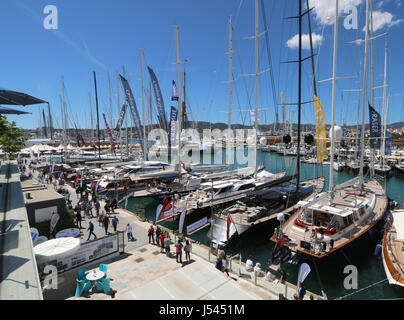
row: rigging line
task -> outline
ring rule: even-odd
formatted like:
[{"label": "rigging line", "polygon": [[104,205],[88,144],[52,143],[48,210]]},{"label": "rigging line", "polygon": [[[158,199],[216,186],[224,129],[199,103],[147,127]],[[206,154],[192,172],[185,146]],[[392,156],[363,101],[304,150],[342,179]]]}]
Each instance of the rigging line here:
[{"label": "rigging line", "polygon": [[[268,59],[270,76],[272,91],[272,95],[274,103],[275,113],[275,122],[276,124],[275,129],[277,129],[278,123],[278,103],[274,79],[273,69],[269,39],[268,32],[265,33],[265,37],[267,50],[267,55]],[[264,30],[268,30],[268,27],[266,17],[264,4],[264,0],[261,0],[262,11],[264,26]]]},{"label": "rigging line", "polygon": [[[373,284],[367,286],[361,289],[357,290],[356,291],[341,297],[336,298],[333,300],[341,300],[347,297],[351,296],[367,289],[380,284],[381,283],[382,283],[389,279],[387,278],[384,279],[379,281]],[[393,275],[394,276],[397,274]]]},{"label": "rigging line", "polygon": [[317,265],[313,257],[314,256],[311,256],[313,263],[315,267],[315,269],[317,276],[322,292],[326,293],[325,292],[324,287],[322,282],[320,276],[317,266]]}]

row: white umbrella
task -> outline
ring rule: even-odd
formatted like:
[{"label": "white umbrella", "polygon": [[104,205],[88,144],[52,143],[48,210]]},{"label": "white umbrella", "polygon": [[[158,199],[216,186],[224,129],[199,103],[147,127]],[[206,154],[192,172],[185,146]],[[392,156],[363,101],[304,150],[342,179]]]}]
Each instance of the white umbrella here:
[{"label": "white umbrella", "polygon": [[57,260],[64,257],[72,254],[76,252],[80,247],[80,239],[71,237],[66,237],[61,238],[49,240],[38,245],[34,247],[34,251],[38,264],[41,264],[45,262],[53,260]]},{"label": "white umbrella", "polygon": [[80,230],[77,228],[72,228],[68,229],[65,229],[60,231],[56,234],[56,238],[69,237],[76,237],[80,236]]}]

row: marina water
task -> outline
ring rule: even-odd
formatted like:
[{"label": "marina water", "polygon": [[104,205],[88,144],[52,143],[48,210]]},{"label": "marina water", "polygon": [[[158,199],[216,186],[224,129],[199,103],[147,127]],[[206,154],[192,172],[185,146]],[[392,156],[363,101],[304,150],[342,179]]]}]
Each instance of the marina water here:
[{"label": "marina water", "polygon": [[[376,285],[372,285],[386,279],[381,256],[374,256],[375,244],[370,242],[368,246],[363,246],[358,250],[347,255],[343,253],[330,262],[316,263],[308,261],[311,268],[311,272],[305,281],[305,285],[308,290],[320,294],[323,289],[329,299],[344,297],[344,299],[391,299],[403,297],[391,288],[387,280]],[[241,253],[243,262],[250,258],[255,263],[260,262],[264,271],[270,263],[270,259],[274,244],[269,239],[279,222],[275,221],[265,229],[259,232],[249,232],[230,242],[227,248],[227,254],[232,255]],[[265,165],[265,169],[273,174],[286,170],[289,175],[296,171],[296,157],[284,156],[276,153],[258,152],[258,165]],[[386,188],[388,197],[403,204],[404,175],[394,172],[388,177],[380,180]],[[137,213],[144,212],[146,218],[155,221],[156,209],[161,200],[149,198],[141,198],[128,200],[128,210]],[[344,273],[344,268],[349,265],[354,265],[358,271],[358,290],[370,286],[370,287],[357,293],[351,294],[357,290],[344,288],[344,279],[349,275]],[[301,163],[301,180],[310,179],[321,175],[321,169],[317,164]],[[341,173],[334,172],[334,179],[336,185],[355,177],[355,173],[349,172],[346,167]],[[209,246],[210,242],[207,233],[209,229],[205,228],[190,236],[194,240]],[[289,273],[288,281],[296,284],[299,265],[286,264],[285,269]],[[185,227],[210,213],[205,211],[203,215],[192,213],[185,218]],[[163,222],[160,224],[172,230],[178,230],[179,219],[173,222]],[[324,190],[328,190],[329,165],[325,164],[322,169],[326,180]],[[225,159],[225,149],[221,159]]]}]

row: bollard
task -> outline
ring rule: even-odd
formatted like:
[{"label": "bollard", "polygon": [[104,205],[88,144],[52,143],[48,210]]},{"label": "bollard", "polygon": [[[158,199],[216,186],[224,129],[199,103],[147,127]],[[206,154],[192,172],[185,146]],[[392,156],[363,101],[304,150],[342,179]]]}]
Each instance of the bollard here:
[{"label": "bollard", "polygon": [[257,273],[258,272],[254,271],[254,281],[256,287],[257,285]]}]

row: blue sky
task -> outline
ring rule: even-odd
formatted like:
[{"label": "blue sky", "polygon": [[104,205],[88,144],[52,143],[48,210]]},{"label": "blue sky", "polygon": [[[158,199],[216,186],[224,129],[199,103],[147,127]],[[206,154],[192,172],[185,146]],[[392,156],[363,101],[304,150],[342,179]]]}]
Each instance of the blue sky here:
[{"label": "blue sky", "polygon": [[[137,0],[68,0],[2,0],[0,15],[1,42],[0,87],[27,93],[50,102],[56,128],[61,126],[59,96],[62,92],[61,76],[65,78],[66,96],[70,126],[75,122],[79,128],[90,128],[89,92],[91,91],[94,112],[95,102],[94,95],[93,70],[97,75],[100,120],[104,111],[109,119],[108,72],[111,80],[114,126],[117,120],[117,94],[115,74],[117,68],[121,74],[124,66],[141,114],[140,47],[144,50],[145,63],[154,69],[161,87],[167,113],[171,104],[171,81],[177,79],[174,62],[176,58],[174,24],[179,26],[180,58],[187,59],[187,95],[192,114],[191,119],[216,122],[227,122],[228,97],[228,32],[228,19],[232,16],[234,27],[233,42],[233,72],[235,79],[232,98],[234,110],[249,108],[248,94],[254,106],[254,78],[239,75],[254,73],[254,40],[242,38],[254,35],[254,0],[155,0],[151,1]],[[297,102],[297,64],[280,63],[297,58],[298,50],[293,47],[293,38],[298,32],[297,20],[285,20],[284,17],[297,15],[298,4],[296,0],[265,0],[266,14],[277,99],[280,103],[279,93],[284,92],[286,102]],[[404,0],[380,0],[374,2],[374,24],[377,35],[388,31],[388,79],[390,94],[389,122],[404,121],[404,90],[403,85],[404,64],[402,60],[404,22]],[[335,14],[335,0],[310,0],[310,5],[315,7],[312,16],[313,31],[316,45],[317,80],[326,79],[332,77],[333,26],[326,23],[326,18]],[[365,0],[340,0],[340,15],[347,5],[356,5],[359,15],[359,30],[346,30],[341,19],[339,27],[338,76],[358,75],[364,55],[364,46],[346,43],[364,37],[365,11]],[[337,89],[336,123],[356,124],[359,93],[350,93],[343,90],[360,88],[362,85],[358,78],[338,80]],[[259,78],[259,107],[266,110],[259,113],[260,123],[272,123],[274,116],[274,101],[268,71]],[[374,40],[375,86],[383,85],[385,37]],[[44,105],[18,108],[30,111],[33,115],[9,116],[8,120],[15,120],[18,126],[35,129],[39,123],[39,109]],[[319,96],[323,103],[327,124],[331,119],[331,82],[319,84]],[[43,12],[45,5],[55,5],[58,10],[58,30],[46,30],[42,24],[46,16]],[[308,60],[303,67],[303,100],[312,100],[311,64]],[[265,38],[261,37],[259,42],[260,54],[260,71],[269,68]],[[314,123],[313,104],[306,104],[302,113],[302,122]],[[383,89],[376,89],[376,110],[381,111]],[[242,123],[247,113],[232,112],[233,123]],[[297,119],[296,107],[291,107],[295,123]],[[304,18],[303,32],[307,34],[307,19]],[[260,33],[264,30],[262,15],[260,15]],[[145,68],[146,87],[149,88],[149,78]],[[304,49],[303,57],[310,53]],[[120,85],[121,102],[123,91]]]}]

